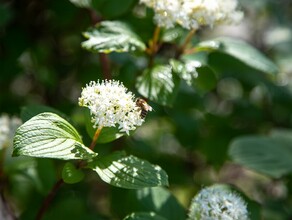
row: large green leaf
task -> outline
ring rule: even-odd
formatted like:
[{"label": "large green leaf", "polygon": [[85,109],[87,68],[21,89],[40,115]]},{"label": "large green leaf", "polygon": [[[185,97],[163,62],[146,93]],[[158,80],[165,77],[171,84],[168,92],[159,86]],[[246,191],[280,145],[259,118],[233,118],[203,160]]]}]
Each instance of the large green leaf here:
[{"label": "large green leaf", "polygon": [[159,166],[150,164],[149,162],[140,159],[131,155],[126,157],[125,154],[121,152],[118,152],[102,158],[97,159],[87,165],[95,171],[96,171],[103,181],[117,187],[132,189],[138,189],[146,187],[150,187],[168,185],[168,177],[164,170],[162,170]]},{"label": "large green leaf", "polygon": [[46,112],[37,115],[32,118],[19,127],[16,132],[14,139],[14,145],[13,156],[25,155],[27,156],[38,157],[53,158],[66,160],[73,159],[89,159],[94,157],[98,155],[85,146],[83,144],[80,136],[73,126],[65,120],[59,116],[53,113]]},{"label": "large green leaf", "polygon": [[148,212],[140,212],[138,213],[133,213],[125,217],[124,220],[166,220],[166,219],[152,212],[146,213]]},{"label": "large green leaf", "polygon": [[292,172],[292,140],[287,138],[279,137],[271,137],[251,136],[247,136],[238,138],[233,141],[230,146],[229,153],[231,157],[235,162],[240,164],[246,167],[264,174],[277,178],[289,173]]},{"label": "large green leaf", "polygon": [[234,57],[251,67],[266,73],[275,74],[279,71],[276,65],[259,51],[255,48],[249,44],[243,41],[226,37],[221,37],[216,39],[200,42],[196,47],[197,50],[218,51],[225,53]]},{"label": "large green leaf", "polygon": [[180,80],[179,76],[171,70],[173,68],[169,65],[157,65],[150,69],[145,70],[144,72],[137,80],[136,86],[140,94],[149,99],[163,105],[171,106],[175,99],[179,88]]},{"label": "large green leaf", "polygon": [[122,22],[116,21],[103,21],[94,27],[85,32],[84,36],[88,39],[82,43],[82,47],[86,49],[91,51],[100,53],[123,52],[129,52],[139,50],[144,51],[146,47],[144,43],[140,39],[131,29],[127,24]]}]

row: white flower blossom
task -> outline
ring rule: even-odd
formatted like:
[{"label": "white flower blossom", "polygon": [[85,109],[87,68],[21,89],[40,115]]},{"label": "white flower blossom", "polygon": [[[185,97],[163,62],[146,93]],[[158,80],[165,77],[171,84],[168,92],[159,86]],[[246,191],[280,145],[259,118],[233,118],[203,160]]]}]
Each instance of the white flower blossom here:
[{"label": "white flower blossom", "polygon": [[0,116],[0,150],[10,145],[12,145],[13,137],[17,128],[21,125],[21,120],[18,118],[14,116],[10,118],[7,114],[4,114]]},{"label": "white flower blossom", "polygon": [[243,13],[241,11],[237,11],[237,7],[238,3],[237,0],[140,0],[140,3],[144,4],[148,7],[152,8],[155,14],[154,19],[158,26],[168,28],[173,27],[176,23],[187,29],[197,29],[201,26],[208,26],[212,27],[219,24],[235,24],[239,22],[243,17]]},{"label": "white flower blossom", "polygon": [[214,186],[203,188],[193,199],[190,207],[189,214],[189,220],[248,220],[249,218],[246,204],[242,198],[238,195],[230,190],[227,186],[223,185],[214,185]]},{"label": "white flower blossom", "polygon": [[118,126],[119,130],[128,134],[130,130],[135,130],[136,126],[140,126],[144,120],[140,117],[141,110],[136,104],[134,95],[124,87],[124,85],[118,81],[112,80],[105,80],[100,82],[98,81],[96,82],[92,81],[83,88],[79,102],[80,106],[88,107],[90,110],[92,123],[93,123],[95,128],[98,127],[114,127]]}]

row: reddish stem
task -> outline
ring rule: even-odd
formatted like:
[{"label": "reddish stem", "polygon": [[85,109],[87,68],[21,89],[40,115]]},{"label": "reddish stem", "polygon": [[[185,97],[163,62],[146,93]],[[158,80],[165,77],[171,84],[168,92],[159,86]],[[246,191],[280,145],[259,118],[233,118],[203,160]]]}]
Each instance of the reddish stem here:
[{"label": "reddish stem", "polygon": [[47,210],[53,199],[55,195],[58,190],[63,184],[64,183],[63,179],[61,179],[57,181],[50,192],[47,196],[38,212],[36,218],[36,220],[41,220]]},{"label": "reddish stem", "polygon": [[99,56],[99,58],[102,70],[102,73],[104,77],[104,79],[111,79],[112,77],[110,71],[110,62],[107,54],[103,53],[100,53]]}]

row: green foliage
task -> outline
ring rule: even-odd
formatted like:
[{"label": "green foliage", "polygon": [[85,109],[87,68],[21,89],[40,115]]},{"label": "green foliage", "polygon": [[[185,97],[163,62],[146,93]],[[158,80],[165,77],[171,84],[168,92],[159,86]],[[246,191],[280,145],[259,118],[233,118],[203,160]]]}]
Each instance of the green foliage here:
[{"label": "green foliage", "polygon": [[[210,29],[201,28],[187,42],[189,31],[178,26],[168,29],[157,30],[153,21],[154,12],[135,0],[61,0],[57,1],[33,1],[28,4],[18,1],[5,1],[0,3],[0,84],[1,88],[0,99],[1,114],[18,115],[24,123],[16,132],[12,147],[12,138],[0,152],[1,211],[9,215],[17,214],[10,219],[35,219],[43,201],[60,178],[66,183],[55,194],[42,219],[103,219],[150,219],[185,220],[191,199],[202,187],[220,182],[233,184],[247,203],[251,220],[265,219],[272,220],[291,219],[292,155],[291,122],[292,96],[291,67],[292,53],[291,8],[288,1],[240,1],[246,17],[243,23],[230,29],[221,27]],[[89,112],[77,105],[81,88],[91,80],[112,79],[121,81],[134,94],[146,99],[155,110],[148,114],[143,125],[128,135],[113,127],[102,128],[93,150],[89,149],[96,131],[91,122]],[[5,130],[0,120],[0,143]],[[164,188],[153,186],[169,186]]]},{"label": "green foliage", "polygon": [[127,156],[122,152],[117,152],[107,156],[103,157],[99,159],[98,158],[88,164],[89,167],[98,173],[102,180],[114,186],[130,189],[138,189],[146,187],[163,186],[168,186],[168,178],[166,173],[159,166],[150,164],[149,162],[140,159],[131,155]]},{"label": "green foliage", "polygon": [[279,71],[276,65],[262,54],[262,53],[247,43],[243,41],[225,37],[221,37],[219,38],[201,42],[196,47],[197,50],[218,51],[228,54],[238,59],[247,65],[252,67],[265,73],[271,74],[275,74]]},{"label": "green foliage", "polygon": [[79,169],[76,169],[76,168],[72,163],[68,162],[64,165],[62,172],[62,179],[63,179],[65,183],[72,184],[80,182],[84,177],[84,173]]},{"label": "green foliage", "polygon": [[153,101],[157,102],[162,105],[166,105],[171,106],[175,100],[179,88],[180,82],[180,78],[172,70],[171,65],[157,65],[150,69],[145,70],[141,76],[137,80],[136,86],[140,94],[149,99]]},{"label": "green foliage", "polygon": [[171,60],[170,63],[172,67],[174,72],[175,72],[184,80],[185,80],[188,85],[199,91],[205,91],[203,92],[209,91],[215,88],[217,82],[217,78],[213,70],[209,67],[197,60],[193,60],[190,58],[182,62],[175,60]]},{"label": "green foliage", "polygon": [[29,106],[24,106],[21,110],[20,116],[23,122],[25,122],[32,118],[33,117],[41,113],[48,112],[54,113],[61,116],[67,120],[71,120],[65,114],[51,107],[43,105],[27,105]]},{"label": "green foliage", "polygon": [[53,113],[42,113],[36,116],[35,116],[19,127],[16,132],[14,139],[14,147],[13,156],[18,156],[23,155],[37,157],[51,158],[67,160],[74,159],[81,159],[85,160],[90,159],[98,155],[92,151],[85,146],[83,144],[80,136],[73,126],[59,116]]},{"label": "green foliage", "polygon": [[124,220],[164,220],[166,219],[162,217],[150,212],[151,213],[133,213],[125,217]]},{"label": "green foliage", "polygon": [[87,40],[82,43],[82,47],[93,52],[105,53],[118,52],[132,52],[137,50],[141,50],[141,51],[145,50],[145,45],[139,38],[131,29],[127,24],[117,21],[103,21],[94,27],[83,33]]},{"label": "green foliage", "polygon": [[[146,188],[138,190],[129,190],[125,191],[117,190],[114,191],[113,200],[113,210],[121,216],[128,215],[130,213],[153,212],[159,216],[164,218],[168,220],[186,220],[186,214],[185,210],[177,200],[170,192],[170,191],[164,188],[160,187],[154,187],[152,188]],[[118,202],[118,198],[123,198],[124,202],[122,203]]]},{"label": "green foliage", "polygon": [[235,139],[231,144],[229,153],[231,157],[235,162],[247,167],[258,172],[268,175],[275,178],[279,178],[287,174],[292,172],[292,163],[291,159],[292,155],[292,141],[291,136],[292,132],[290,131],[280,132],[282,131],[277,131],[268,137],[254,136],[240,137]]}]

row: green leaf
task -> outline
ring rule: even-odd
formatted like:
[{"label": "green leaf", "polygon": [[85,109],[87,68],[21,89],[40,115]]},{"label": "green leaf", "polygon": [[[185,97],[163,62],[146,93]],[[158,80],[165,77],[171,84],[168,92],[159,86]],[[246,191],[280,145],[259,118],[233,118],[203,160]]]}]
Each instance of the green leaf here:
[{"label": "green leaf", "polygon": [[207,66],[196,60],[188,60],[182,61],[174,60],[170,60],[170,63],[173,68],[173,71],[177,73],[183,80],[185,80],[188,85],[191,86],[197,90],[202,92],[211,90],[211,89],[215,88],[217,81],[216,75],[215,74],[213,70]]},{"label": "green leaf", "polygon": [[259,51],[255,48],[249,44],[243,41],[226,37],[222,37],[215,39],[201,42],[195,47],[199,51],[203,50],[212,51],[219,51],[225,53],[234,57],[251,67],[261,71],[265,73],[274,74],[278,73],[278,67],[270,60]]},{"label": "green leaf", "polygon": [[90,159],[98,155],[85,146],[83,144],[80,136],[73,126],[65,120],[59,116],[53,113],[49,113],[45,112],[47,113],[42,113],[35,116],[26,122],[17,129],[14,139],[14,145],[13,156],[25,155],[28,156],[36,157],[53,158],[66,160],[75,159]]},{"label": "green leaf", "polygon": [[91,8],[92,4],[92,0],[68,0],[77,7],[84,8]]},{"label": "green leaf", "polygon": [[136,87],[137,87],[139,93],[143,96],[153,101],[163,105],[171,106],[175,100],[179,87],[180,83],[180,79],[176,73],[172,72],[172,67],[169,65],[158,65],[150,69],[145,70],[143,74],[137,79]]},{"label": "green leaf", "polygon": [[214,71],[208,66],[201,66],[196,69],[196,70],[198,73],[198,77],[194,80],[193,85],[196,88],[201,91],[209,91],[215,88],[218,82],[217,77]]},{"label": "green leaf", "polygon": [[96,171],[103,181],[117,187],[132,189],[139,189],[145,187],[150,187],[168,185],[168,177],[164,170],[162,170],[159,166],[150,164],[148,161],[145,161],[131,155],[127,156],[122,152],[118,152],[102,158],[97,159],[87,165],[95,171]]},{"label": "green leaf", "polygon": [[289,173],[292,171],[292,141],[287,139],[271,137],[247,136],[235,139],[230,145],[229,154],[234,161],[239,164],[246,167],[261,173],[277,178]]},{"label": "green leaf", "polygon": [[121,3],[120,0],[93,0],[93,5],[96,7],[94,7],[102,16],[105,20],[112,20],[115,18],[125,15],[130,12],[131,14],[131,9],[132,9],[136,2],[135,0],[123,0],[123,4],[119,4]]},{"label": "green leaf", "polygon": [[[119,127],[105,127],[103,128],[102,128],[101,132],[97,140],[97,143],[102,143],[102,144],[111,142],[127,134],[124,132],[119,132],[121,131],[117,128]],[[87,132],[91,138],[93,138],[96,131],[96,130],[97,129],[93,128],[93,124],[91,121],[89,108],[84,108],[85,119],[86,127]]]},{"label": "green leaf", "polygon": [[178,42],[185,34],[185,30],[183,28],[179,27],[175,27],[173,28],[165,29],[163,33],[162,32],[161,40],[164,42]]},{"label": "green leaf", "polygon": [[144,43],[140,39],[131,29],[127,24],[117,21],[103,21],[94,27],[85,32],[84,35],[88,40],[87,40],[82,43],[82,47],[90,51],[95,52],[101,53],[122,52],[130,52],[138,50],[144,51],[146,47]]},{"label": "green leaf", "polygon": [[125,217],[124,220],[166,220],[166,219],[158,215],[153,212],[148,212],[150,213],[144,212],[140,212],[138,213],[133,213]]},{"label": "green leaf", "polygon": [[68,162],[64,165],[62,172],[62,179],[63,179],[65,183],[72,184],[80,182],[84,177],[84,173],[79,169],[76,169],[76,168],[72,163]]},{"label": "green leaf", "polygon": [[[123,217],[129,213],[144,212],[154,212],[158,215],[168,220],[186,220],[186,213],[184,208],[172,194],[170,191],[162,187],[153,187],[151,188],[145,188],[137,190],[123,190],[116,188],[113,192],[111,204],[114,211]],[[123,203],[118,202],[119,198],[123,198]]]},{"label": "green leaf", "polygon": [[59,111],[58,110],[48,106],[43,105],[39,105],[33,104],[21,108],[21,111],[20,116],[23,122],[25,122],[32,118],[33,117],[41,113],[46,112],[51,112],[56,114],[59,115],[67,120],[69,120],[68,116],[67,116],[63,113]]},{"label": "green leaf", "polygon": [[0,27],[3,28],[7,25],[13,16],[12,11],[9,6],[11,4],[4,4],[4,2],[3,2],[1,3],[0,4]]}]

